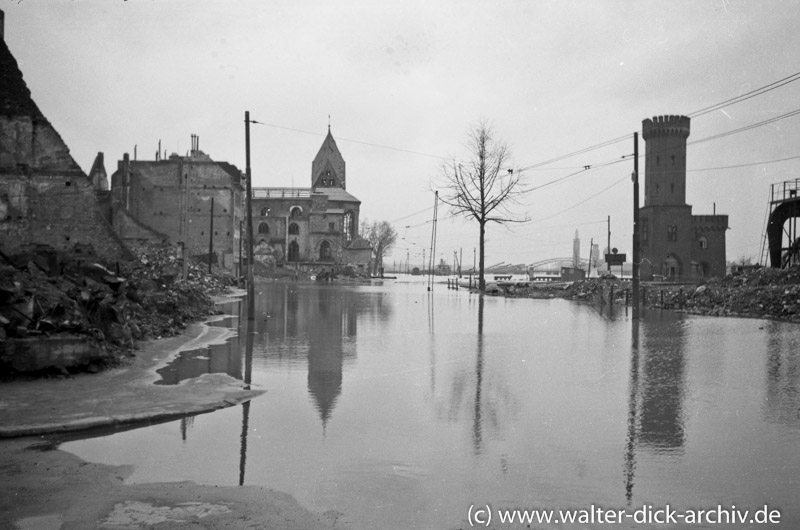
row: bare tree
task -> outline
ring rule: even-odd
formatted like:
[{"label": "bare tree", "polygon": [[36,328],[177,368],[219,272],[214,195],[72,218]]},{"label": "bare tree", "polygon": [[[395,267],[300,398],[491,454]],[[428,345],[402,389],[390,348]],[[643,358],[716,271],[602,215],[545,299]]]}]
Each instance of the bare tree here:
[{"label": "bare tree", "polygon": [[445,192],[439,198],[449,206],[452,214],[474,219],[479,224],[479,277],[478,286],[481,291],[485,290],[484,266],[485,262],[485,228],[487,223],[494,222],[501,224],[524,221],[512,214],[508,208],[510,204],[515,203],[524,190],[520,180],[520,173],[509,168],[510,152],[505,144],[496,140],[491,126],[484,121],[481,121],[469,131],[468,148],[470,152],[470,159],[463,164],[456,161],[444,164],[443,173]]},{"label": "bare tree", "polygon": [[394,245],[397,239],[397,233],[388,221],[375,221],[366,231],[366,238],[371,243],[373,251],[375,255],[375,274],[382,273],[383,269],[383,257]]}]

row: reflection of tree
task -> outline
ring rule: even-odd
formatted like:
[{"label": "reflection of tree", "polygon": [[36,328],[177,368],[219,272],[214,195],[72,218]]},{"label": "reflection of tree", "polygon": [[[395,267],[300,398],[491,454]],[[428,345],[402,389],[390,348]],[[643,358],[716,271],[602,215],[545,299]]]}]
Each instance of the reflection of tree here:
[{"label": "reflection of tree", "polygon": [[768,343],[766,398],[765,403],[765,419],[795,428],[800,427],[800,360],[797,353],[796,335],[789,330],[786,325],[772,322],[767,324],[769,336]]},{"label": "reflection of tree", "polygon": [[475,360],[474,369],[463,368],[454,373],[450,389],[448,417],[451,421],[468,421],[471,425],[471,439],[475,456],[483,454],[486,438],[500,438],[506,426],[507,418],[514,414],[517,404],[507,385],[495,371],[487,370],[490,366],[487,357],[491,352],[490,344],[484,334],[484,301],[481,294],[478,298],[477,317],[477,332],[475,338]]}]

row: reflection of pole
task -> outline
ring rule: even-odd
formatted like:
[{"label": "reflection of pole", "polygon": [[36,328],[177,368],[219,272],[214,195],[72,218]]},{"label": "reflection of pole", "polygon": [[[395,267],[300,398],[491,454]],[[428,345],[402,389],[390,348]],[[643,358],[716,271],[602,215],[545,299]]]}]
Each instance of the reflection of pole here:
[{"label": "reflection of pole", "polygon": [[639,321],[635,319],[632,323],[631,356],[627,434],[625,460],[625,477],[626,499],[629,506],[631,505],[634,485],[636,457],[636,440],[639,379],[639,353],[638,349],[639,335]]},{"label": "reflection of pole", "polygon": [[638,133],[634,132],[634,157],[633,190],[634,199],[633,210],[633,222],[632,271],[632,294],[633,298],[632,307],[632,319],[639,319],[639,263],[640,257],[639,212],[639,192],[638,169]]},{"label": "reflection of pole", "polygon": [[250,122],[249,111],[245,111],[246,170],[246,211],[247,245],[247,262],[248,266],[247,275],[248,320],[253,320],[255,316],[254,298],[253,261],[253,238],[252,215],[252,188],[251,177],[250,154],[250,131],[249,126]]},{"label": "reflection of pole", "polygon": [[[240,462],[239,485],[244,485],[246,466],[247,440],[249,428],[249,419],[250,401],[246,401],[242,405],[243,418],[242,421],[242,430],[240,438]],[[251,381],[253,356],[253,337],[252,320],[248,320],[246,326],[242,326],[242,322],[240,320],[240,333],[243,329],[245,333],[245,371],[244,376],[245,388],[249,390]]]}]

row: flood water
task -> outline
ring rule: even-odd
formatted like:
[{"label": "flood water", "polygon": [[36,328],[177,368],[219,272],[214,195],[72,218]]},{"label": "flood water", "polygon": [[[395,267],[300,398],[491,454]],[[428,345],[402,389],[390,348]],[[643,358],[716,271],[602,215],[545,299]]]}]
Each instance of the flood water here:
[{"label": "flood water", "polygon": [[[188,480],[215,485],[261,485],[289,493],[313,512],[338,511],[354,528],[467,529],[469,507],[536,509],[639,509],[644,506],[710,510],[725,508],[780,510],[780,524],[751,526],[800,529],[800,326],[759,320],[689,317],[649,309],[635,325],[621,307],[613,311],[565,301],[482,297],[438,285],[428,294],[425,284],[399,280],[369,285],[325,285],[269,282],[257,285],[256,315],[249,331],[238,302],[223,307],[233,316],[216,324],[239,328],[240,336],[225,345],[185,354],[181,362],[161,372],[167,384],[210,371],[226,372],[267,391],[250,403],[169,423],[63,444],[62,448],[92,462],[134,465],[129,484]],[[723,524],[672,524],[669,528],[721,528]],[[570,528],[556,523],[530,525],[534,528]],[[609,524],[575,524],[572,528],[602,528]],[[494,519],[492,528],[513,528]],[[620,528],[641,528],[629,519]]]}]

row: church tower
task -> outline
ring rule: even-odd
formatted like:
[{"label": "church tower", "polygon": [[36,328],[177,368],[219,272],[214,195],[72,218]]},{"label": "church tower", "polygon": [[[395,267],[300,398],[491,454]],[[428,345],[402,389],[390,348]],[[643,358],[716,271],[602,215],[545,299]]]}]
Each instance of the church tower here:
[{"label": "church tower", "polygon": [[323,188],[338,187],[346,190],[345,163],[332,135],[329,126],[327,135],[324,141],[312,163],[312,188]]}]

